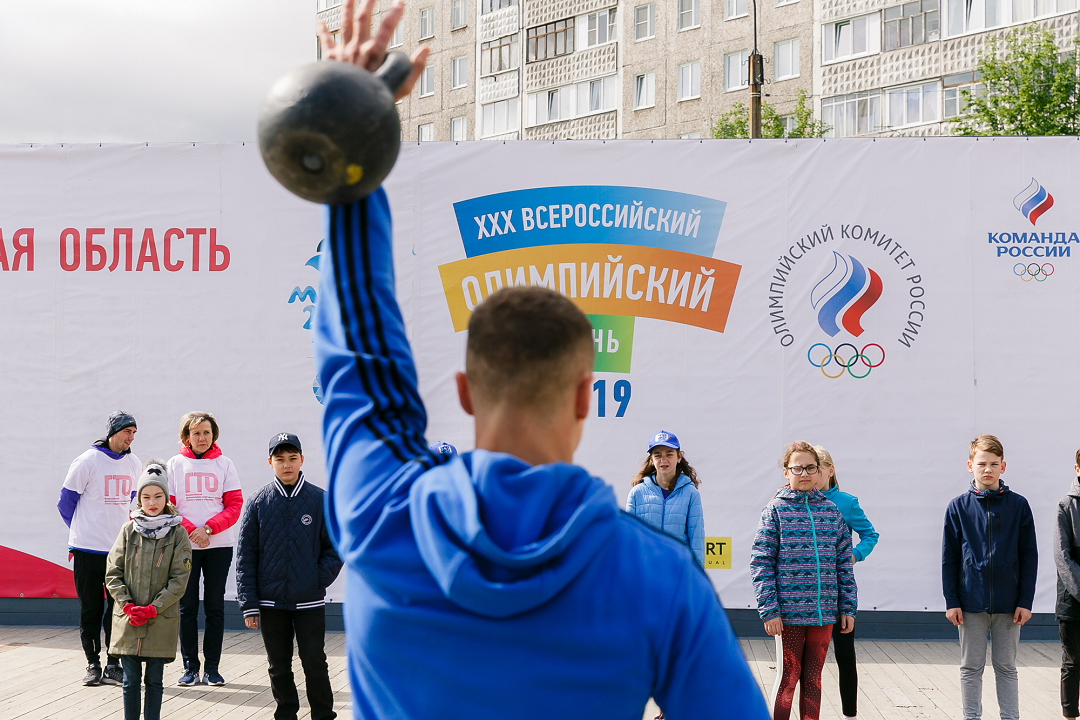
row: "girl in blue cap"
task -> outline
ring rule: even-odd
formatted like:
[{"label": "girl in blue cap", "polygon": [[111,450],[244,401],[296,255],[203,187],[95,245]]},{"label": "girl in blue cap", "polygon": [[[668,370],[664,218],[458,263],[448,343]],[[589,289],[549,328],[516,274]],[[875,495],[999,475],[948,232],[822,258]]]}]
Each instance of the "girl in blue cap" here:
[{"label": "girl in blue cap", "polygon": [[690,548],[698,565],[704,567],[704,528],[701,498],[698,491],[699,481],[695,470],[690,466],[682,452],[678,438],[672,433],[661,431],[651,438],[644,464],[631,481],[632,486],[626,502],[626,511],[686,543]]}]

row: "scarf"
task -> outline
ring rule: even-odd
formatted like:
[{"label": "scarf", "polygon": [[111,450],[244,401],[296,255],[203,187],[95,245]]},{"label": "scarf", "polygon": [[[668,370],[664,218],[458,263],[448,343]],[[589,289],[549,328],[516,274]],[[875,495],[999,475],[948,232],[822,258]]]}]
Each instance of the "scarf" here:
[{"label": "scarf", "polygon": [[179,514],[167,514],[163,512],[156,516],[146,516],[141,509],[132,513],[131,518],[134,524],[134,528],[140,535],[152,539],[160,539],[166,536],[174,526],[180,525],[182,519]]}]

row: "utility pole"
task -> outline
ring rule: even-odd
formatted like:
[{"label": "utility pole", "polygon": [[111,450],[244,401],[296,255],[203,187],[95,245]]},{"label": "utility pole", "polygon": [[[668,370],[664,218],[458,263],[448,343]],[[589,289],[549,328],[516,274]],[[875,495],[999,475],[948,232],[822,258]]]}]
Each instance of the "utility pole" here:
[{"label": "utility pole", "polygon": [[756,0],[753,0],[753,49],[749,56],[749,74],[748,81],[750,92],[748,134],[750,139],[757,139],[761,137],[761,90],[764,82],[763,59],[757,48],[757,19]]},{"label": "utility pole", "polygon": [[761,138],[761,93],[763,82],[763,57],[756,49],[749,55],[749,78],[750,98],[749,111],[750,115],[749,122],[749,138],[756,139]]}]

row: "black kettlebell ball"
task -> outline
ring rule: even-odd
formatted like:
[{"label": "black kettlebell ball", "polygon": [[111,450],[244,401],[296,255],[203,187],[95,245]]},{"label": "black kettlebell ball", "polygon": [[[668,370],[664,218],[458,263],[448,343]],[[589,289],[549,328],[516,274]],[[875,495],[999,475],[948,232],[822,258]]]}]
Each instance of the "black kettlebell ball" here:
[{"label": "black kettlebell ball", "polygon": [[262,157],[270,173],[291,192],[309,201],[325,204],[349,203],[364,197],[377,189],[393,167],[399,151],[401,130],[393,95],[411,73],[411,63],[404,53],[393,51],[374,74],[350,64],[334,61],[323,61],[305,65],[287,74],[275,83],[264,100],[258,119],[258,138]]}]

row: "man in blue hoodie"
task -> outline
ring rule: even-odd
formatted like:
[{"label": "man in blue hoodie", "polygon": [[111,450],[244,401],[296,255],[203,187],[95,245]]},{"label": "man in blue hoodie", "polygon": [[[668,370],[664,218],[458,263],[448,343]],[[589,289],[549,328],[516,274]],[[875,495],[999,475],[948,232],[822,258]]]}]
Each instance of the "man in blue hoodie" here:
[{"label": "man in blue hoodie", "polygon": [[1005,469],[1003,446],[994,435],[981,435],[970,443],[968,469],[975,477],[968,491],[951,501],[946,511],[943,538],[943,590],[947,607],[946,617],[958,627],[961,647],[961,688],[964,720],[979,720],[982,715],[982,675],[986,660],[987,634],[991,636],[997,695],[1002,720],[1017,720],[1019,716],[1017,675],[1015,660],[1021,626],[1030,619],[1036,583],[1038,556],[1033,516],[1026,499],[1008,488],[999,478]]},{"label": "man in blue hoodie", "polygon": [[[593,351],[591,323],[567,298],[542,288],[507,288],[478,306],[470,319],[465,371],[456,377],[461,406],[475,418],[476,450],[455,457],[430,450],[424,437],[426,417],[404,324],[395,296],[389,204],[382,189],[358,202],[328,208],[322,286],[316,324],[316,359],[325,390],[323,431],[329,481],[326,522],[346,566],[346,644],[355,718],[547,718],[553,710],[577,717],[640,719],[649,696],[654,696],[670,718],[729,718],[767,720],[767,710],[715,591],[685,545],[621,512],[611,487],[572,463],[591,401]],[[398,3],[386,16],[374,40],[368,27],[374,0],[365,0],[355,23],[350,2],[343,5],[343,48],[326,41],[325,56],[377,68],[402,9]],[[407,94],[427,56],[422,49],[414,59],[414,73],[398,95]]]}]

